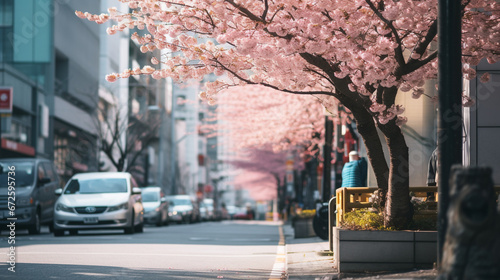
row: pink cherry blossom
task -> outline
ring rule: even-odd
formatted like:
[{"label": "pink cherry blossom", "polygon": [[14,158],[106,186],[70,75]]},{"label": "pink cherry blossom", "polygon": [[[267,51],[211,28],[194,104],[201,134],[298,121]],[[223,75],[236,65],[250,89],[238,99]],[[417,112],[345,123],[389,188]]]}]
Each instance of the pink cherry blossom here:
[{"label": "pink cherry blossom", "polygon": [[105,81],[111,82],[115,82],[117,79],[118,78],[116,74],[114,73],[112,74],[106,75],[105,79],[107,80]]},{"label": "pink cherry blossom", "polygon": [[[175,54],[162,65],[166,71],[158,72],[152,67],[133,70],[132,75],[153,75],[157,78],[171,78],[175,81],[202,80],[209,74],[215,73],[219,79],[205,84],[206,100],[211,104],[220,101],[220,92],[236,86],[257,84],[291,94],[337,98],[352,113],[355,120],[370,128],[361,132],[363,139],[379,139],[374,133],[378,127],[388,140],[401,137],[402,132],[395,126],[404,122],[400,115],[401,109],[394,102],[398,93],[413,90],[412,96],[417,97],[426,94],[414,89],[423,87],[426,81],[437,79],[437,23],[438,17],[437,0],[422,1],[406,0],[390,1],[356,0],[286,0],[280,1],[230,0],[171,0],[160,3],[152,0],[122,0],[132,10],[119,13],[113,8],[108,16],[76,12],[77,16],[99,23],[112,20],[114,25],[108,30],[110,34],[136,28],[144,28],[143,35],[132,34],[132,38],[141,46],[141,51],[163,50]],[[500,3],[496,0],[471,0],[462,2],[462,59],[464,79],[474,79],[477,74],[473,67],[485,58],[490,64],[499,61],[498,46],[500,35]],[[378,186],[390,192],[397,183],[394,178],[407,178],[409,173],[404,164],[388,163],[376,161],[383,166],[375,171]],[[384,158],[380,140],[372,140],[365,142],[371,158]],[[390,150],[397,159],[407,149]],[[251,101],[259,104],[268,96],[264,95]],[[406,217],[409,215],[389,213],[388,217]],[[275,129],[277,135],[283,135],[283,125]],[[385,210],[402,211],[407,208],[391,207]],[[387,172],[400,172],[398,176],[386,176]],[[257,143],[269,136],[259,134]],[[258,110],[259,114],[270,117],[266,111]],[[404,193],[399,198],[404,201],[408,196]],[[212,46],[207,46],[206,41],[214,41]],[[285,98],[274,102],[283,102],[286,107]],[[277,146],[281,141],[272,139]],[[286,110],[297,110],[294,106]],[[298,127],[300,123],[289,123]],[[263,130],[260,126],[255,131]]]},{"label": "pink cherry blossom", "polygon": [[415,99],[419,99],[422,94],[424,94],[424,90],[422,88],[419,88],[415,89],[412,93],[412,98]]},{"label": "pink cherry blossom", "polygon": [[473,99],[468,96],[464,96],[466,95],[462,96],[462,103],[464,107],[470,107],[474,105],[475,103],[475,101]]},{"label": "pink cherry blossom", "polygon": [[156,70],[152,67],[148,65],[147,65],[145,66],[144,66],[142,70],[142,74],[153,74],[155,71]]},{"label": "pink cherry blossom", "polygon": [[79,11],[75,11],[76,16],[78,16],[78,17],[83,19],[87,17],[86,16],[83,12]]},{"label": "pink cherry blossom", "polygon": [[490,81],[490,74],[488,73],[483,73],[485,74],[481,75],[480,80],[482,83],[486,83]]}]

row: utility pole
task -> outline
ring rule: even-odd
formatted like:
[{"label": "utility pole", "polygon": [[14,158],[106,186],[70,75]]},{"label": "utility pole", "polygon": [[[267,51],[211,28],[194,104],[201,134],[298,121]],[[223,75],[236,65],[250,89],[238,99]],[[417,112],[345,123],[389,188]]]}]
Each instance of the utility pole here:
[{"label": "utility pole", "polygon": [[331,162],[332,158],[331,155],[332,151],[333,125],[333,121],[327,116],[325,116],[325,142],[323,150],[323,156],[324,160],[323,165],[323,173],[322,196],[322,201],[327,202],[331,199]]},{"label": "utility pole", "polygon": [[172,92],[172,96],[171,123],[171,155],[170,162],[171,160],[170,166],[171,192],[172,196],[177,194],[176,179],[176,173],[175,175],[176,167],[176,147],[177,143],[176,139],[175,114],[176,107],[175,100],[175,95],[173,91]]},{"label": "utility pole", "polygon": [[438,5],[438,74],[439,96],[438,129],[438,167],[439,179],[438,184],[439,188],[438,221],[438,257],[437,262],[439,266],[441,265],[443,250],[448,223],[447,218],[447,213],[449,202],[449,180],[451,173],[451,166],[455,164],[461,164],[462,152],[462,90],[461,35],[461,2],[454,0],[439,0]]}]

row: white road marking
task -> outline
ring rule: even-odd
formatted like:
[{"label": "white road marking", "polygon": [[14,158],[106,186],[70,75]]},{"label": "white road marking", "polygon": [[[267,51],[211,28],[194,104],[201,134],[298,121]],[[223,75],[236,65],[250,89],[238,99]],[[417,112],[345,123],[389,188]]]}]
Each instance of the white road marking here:
[{"label": "white road marking", "polygon": [[270,275],[269,280],[287,280],[288,278],[287,265],[288,260],[287,259],[287,253],[284,234],[283,233],[283,229],[281,225],[279,229],[280,235],[280,241],[277,250],[276,259],[272,270]]}]

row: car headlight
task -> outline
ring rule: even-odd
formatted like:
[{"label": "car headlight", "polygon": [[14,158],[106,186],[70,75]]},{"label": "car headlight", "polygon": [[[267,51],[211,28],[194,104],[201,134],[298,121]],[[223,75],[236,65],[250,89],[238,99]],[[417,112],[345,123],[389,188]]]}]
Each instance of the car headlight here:
[{"label": "car headlight", "polygon": [[58,203],[56,206],[56,211],[61,211],[70,213],[74,213],[74,208],[70,207],[67,206],[61,203]]},{"label": "car headlight", "polygon": [[123,209],[128,209],[128,202],[125,202],[125,203],[115,206],[109,207],[108,211],[110,212],[113,211],[117,211]]},{"label": "car headlight", "polygon": [[20,207],[24,206],[28,206],[33,204],[33,198],[29,197],[30,198],[23,198],[17,199],[17,201],[16,206]]}]

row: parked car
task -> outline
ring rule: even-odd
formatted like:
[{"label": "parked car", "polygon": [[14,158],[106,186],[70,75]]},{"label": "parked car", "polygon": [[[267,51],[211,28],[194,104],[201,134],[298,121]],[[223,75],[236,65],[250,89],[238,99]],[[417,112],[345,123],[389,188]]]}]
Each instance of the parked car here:
[{"label": "parked car", "polygon": [[83,173],[74,175],[68,182],[63,190],[59,189],[55,191],[59,196],[54,209],[54,236],[62,236],[66,230],[71,234],[76,234],[78,230],[95,229],[124,229],[124,233],[131,234],[135,232],[142,232],[144,222],[143,217],[144,209],[141,200],[141,191],[130,174],[125,172],[104,172],[100,173]]},{"label": "parked car", "polygon": [[168,211],[168,203],[161,188],[159,187],[147,187],[142,189],[142,200],[144,208],[144,219],[145,223],[151,224],[155,224],[157,226],[168,225],[169,220]]},{"label": "parked car", "polygon": [[200,217],[201,221],[208,221],[208,207],[201,201],[199,204]]},{"label": "parked car", "polygon": [[233,219],[235,214],[238,212],[239,208],[233,205],[227,205],[226,208],[229,219]]},{"label": "parked car", "polygon": [[166,196],[166,200],[168,201],[169,205],[169,219],[178,223],[191,223],[196,222],[200,220],[200,213],[199,208],[195,200],[191,196],[187,195],[174,195],[172,196]]},{"label": "parked car", "polygon": [[215,220],[214,204],[214,200],[210,198],[204,198],[202,202],[205,206],[207,210],[207,220],[211,221]]},{"label": "parked car", "polygon": [[239,220],[252,220],[254,217],[250,211],[246,208],[240,207],[239,209],[238,207],[234,215],[233,213],[232,219]]},{"label": "parked car", "polygon": [[[54,204],[57,198],[54,192],[59,187],[60,181],[53,163],[47,159],[27,158],[6,158],[0,160],[0,224],[1,228],[5,229],[5,225],[11,222],[6,218],[13,217],[17,218],[16,223],[16,229],[27,228],[30,234],[36,234],[40,233],[41,225],[48,225],[52,231]],[[14,203],[15,211],[13,212],[16,216],[12,216],[9,207],[9,202]]]}]

